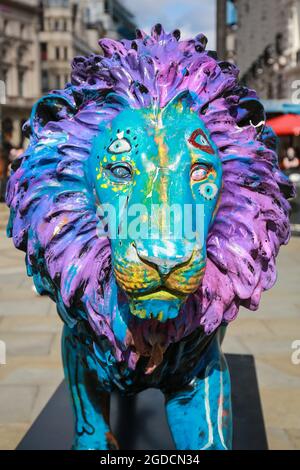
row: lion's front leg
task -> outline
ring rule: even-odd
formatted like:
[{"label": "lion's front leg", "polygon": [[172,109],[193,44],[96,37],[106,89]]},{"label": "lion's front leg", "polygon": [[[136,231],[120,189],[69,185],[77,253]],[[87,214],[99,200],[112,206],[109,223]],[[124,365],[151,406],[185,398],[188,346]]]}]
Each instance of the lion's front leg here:
[{"label": "lion's front leg", "polygon": [[221,351],[218,337],[216,337],[209,349],[207,353],[207,360],[204,370],[187,386],[181,390],[165,394],[166,400],[166,408],[168,420],[175,443],[177,449],[192,450],[224,450],[231,449],[232,445],[232,427],[231,404],[230,376],[225,358]]},{"label": "lion's front leg", "polygon": [[62,352],[66,379],[68,383],[72,398],[75,421],[75,434],[72,448],[75,450],[89,450],[87,449],[103,450],[118,449],[117,443],[111,432],[109,422],[109,407],[110,395],[101,388],[101,384],[97,378],[96,367],[94,360],[89,354],[87,349],[84,364],[81,359],[83,345],[79,341],[78,336],[71,331],[67,326],[64,326],[62,341]]}]

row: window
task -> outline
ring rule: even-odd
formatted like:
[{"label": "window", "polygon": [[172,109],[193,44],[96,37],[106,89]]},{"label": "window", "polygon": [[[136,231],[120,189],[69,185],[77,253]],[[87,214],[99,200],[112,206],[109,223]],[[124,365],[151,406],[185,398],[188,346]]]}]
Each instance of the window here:
[{"label": "window", "polygon": [[46,61],[48,57],[48,50],[47,43],[43,42],[40,45],[40,55],[41,61]]},{"label": "window", "polygon": [[284,95],[284,91],[283,76],[281,74],[278,76],[277,89],[277,99],[282,99]]},{"label": "window", "polygon": [[55,86],[56,88],[60,88],[60,75],[56,75],[56,80],[55,84],[56,82]]},{"label": "window", "polygon": [[24,95],[24,75],[25,75],[24,71],[20,70],[18,72],[18,96],[23,97]]},{"label": "window", "polygon": [[54,23],[54,29],[55,31],[59,31],[59,20],[55,20]]},{"label": "window", "polygon": [[40,31],[44,31],[45,27],[44,16],[44,9],[43,0],[39,0],[38,7],[39,14],[38,15],[39,19],[39,23]]},{"label": "window", "polygon": [[226,16],[227,14],[226,23],[229,27],[230,26],[237,24],[237,11],[236,6],[231,2],[233,1],[227,1],[227,5]]},{"label": "window", "polygon": [[269,83],[267,87],[267,98],[269,99],[273,99],[273,87],[272,83]]},{"label": "window", "polygon": [[105,0],[104,3],[104,13],[109,13],[110,8],[109,7],[109,2],[110,4],[109,0]]},{"label": "window", "polygon": [[85,21],[88,25],[91,21],[91,13],[90,8],[86,8],[85,11]]},{"label": "window", "polygon": [[67,60],[68,60],[68,47],[64,47],[64,59]]},{"label": "window", "polygon": [[6,104],[6,98],[9,94],[8,85],[8,71],[7,69],[3,69],[2,73],[3,81],[4,82],[0,81],[0,109],[2,104]]},{"label": "window", "polygon": [[23,47],[22,46],[21,44],[18,48],[17,46],[17,60],[19,64],[21,62],[24,55],[24,51],[25,52]]},{"label": "window", "polygon": [[13,131],[13,123],[11,118],[9,117],[7,117],[3,119],[2,124],[2,130],[3,134],[11,134]]},{"label": "window", "polygon": [[53,7],[68,7],[69,5],[69,0],[46,0],[46,6]]},{"label": "window", "polygon": [[282,33],[278,33],[276,36],[275,40],[276,44],[276,51],[278,55],[282,55],[284,52],[284,38]]},{"label": "window", "polygon": [[59,47],[55,47],[55,56],[56,60],[59,60],[60,58],[60,49]]},{"label": "window", "polygon": [[3,22],[3,30],[4,34],[8,32],[8,20],[5,19]]},{"label": "window", "polygon": [[25,119],[24,117],[22,120],[21,118],[20,125],[20,137],[21,135],[19,147],[22,148],[24,144],[24,141],[26,136],[25,136],[23,127],[27,121],[26,117]]},{"label": "window", "polygon": [[41,84],[42,88],[42,92],[48,92],[49,90],[49,79],[48,70],[42,70]]},{"label": "window", "polygon": [[8,70],[6,69],[4,69],[3,72],[3,80],[6,85],[7,82],[8,74]]}]

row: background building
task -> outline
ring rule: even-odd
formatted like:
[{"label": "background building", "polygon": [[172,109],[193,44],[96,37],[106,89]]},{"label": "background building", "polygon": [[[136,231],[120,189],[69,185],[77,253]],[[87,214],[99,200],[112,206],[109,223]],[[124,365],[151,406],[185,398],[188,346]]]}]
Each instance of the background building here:
[{"label": "background building", "polygon": [[268,124],[277,135],[277,150],[280,165],[295,185],[297,196],[292,202],[291,224],[293,233],[300,234],[300,84],[300,0],[217,0],[217,44],[219,56],[225,60],[234,61],[240,69],[240,81],[251,88],[255,89],[259,96],[263,100]]},{"label": "background building", "polygon": [[[291,99],[294,92],[293,81],[299,78],[300,64],[300,0],[266,0],[262,1],[240,0],[218,0],[217,5],[217,42],[219,55],[227,60],[233,58],[240,69],[242,79],[251,87],[255,88],[261,97],[265,99]],[[236,18],[234,22],[230,23],[230,10],[232,18]],[[232,55],[232,45],[234,41],[234,53]]]},{"label": "background building", "polygon": [[118,0],[84,0],[85,4],[85,13],[86,23],[89,24],[101,23],[104,30],[107,36],[113,38],[126,38],[130,39],[135,37],[135,29],[136,27],[133,14]]},{"label": "background building", "polygon": [[117,0],[0,0],[0,80],[5,83],[6,95],[6,104],[1,107],[2,138],[17,147],[22,145],[22,125],[29,115],[33,103],[43,94],[52,89],[63,88],[70,78],[70,62],[75,55],[88,55],[93,52],[99,53],[98,38],[105,36],[115,38],[123,37],[128,38],[133,38],[135,34],[135,27],[133,15]]},{"label": "background building", "polygon": [[24,0],[20,1],[10,0],[0,0],[0,78],[5,84],[6,104],[2,106],[1,112],[2,114],[3,134],[8,138],[12,133],[12,139],[15,145],[21,145],[21,126],[28,116],[33,103],[40,96],[40,75],[39,52],[39,40],[38,36],[39,24],[39,13],[37,0]]},{"label": "background building", "polygon": [[237,46],[236,41],[237,19],[236,9],[234,3],[230,1],[224,0],[217,0],[217,19],[216,23],[217,31],[216,39],[217,43],[217,51],[219,56],[225,60],[232,62],[236,62],[236,58]]},{"label": "background building", "polygon": [[97,43],[99,35],[104,32],[101,28],[101,24],[86,24],[86,1],[79,2],[71,0],[45,0],[40,6],[40,29],[39,36],[41,68],[41,92],[44,93],[50,89],[61,88],[70,80],[70,62],[75,55],[86,55],[97,51]]}]

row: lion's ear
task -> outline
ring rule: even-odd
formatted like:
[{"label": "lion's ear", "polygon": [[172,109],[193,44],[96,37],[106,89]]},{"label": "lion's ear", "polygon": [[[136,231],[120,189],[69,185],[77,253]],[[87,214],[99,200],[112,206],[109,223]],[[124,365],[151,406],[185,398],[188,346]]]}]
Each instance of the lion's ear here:
[{"label": "lion's ear", "polygon": [[48,122],[58,122],[58,121],[66,118],[71,117],[75,114],[76,108],[74,104],[69,99],[58,94],[50,94],[41,98],[34,106],[31,113],[30,120],[30,129],[32,134],[38,137],[40,133]]},{"label": "lion's ear", "polygon": [[245,127],[250,126],[256,128],[257,134],[261,134],[264,128],[266,120],[265,110],[262,104],[259,100],[254,98],[249,97],[240,100],[236,112],[236,120],[239,127]]},{"label": "lion's ear", "polygon": [[185,110],[195,107],[195,106],[199,100],[198,96],[195,93],[188,90],[184,90],[171,99],[166,106],[163,111],[164,114],[168,112],[168,110],[175,106],[176,107],[178,112],[183,114],[187,111]]}]

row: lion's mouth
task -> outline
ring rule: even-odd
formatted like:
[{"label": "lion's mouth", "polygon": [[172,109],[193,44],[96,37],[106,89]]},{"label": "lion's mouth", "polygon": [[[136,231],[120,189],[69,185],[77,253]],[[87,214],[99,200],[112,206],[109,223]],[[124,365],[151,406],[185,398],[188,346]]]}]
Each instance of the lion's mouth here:
[{"label": "lion's mouth", "polygon": [[144,293],[139,294],[134,296],[135,299],[142,301],[152,300],[153,299],[165,301],[170,301],[180,299],[185,300],[183,299],[187,296],[185,295],[180,295],[177,293],[172,292],[171,290],[164,287],[160,287],[150,292]]},{"label": "lion's mouth", "polygon": [[173,319],[178,316],[181,307],[187,295],[179,295],[164,287],[145,293],[140,293],[134,296],[129,296],[129,302],[131,314],[141,319],[155,319],[161,322],[164,322],[170,319]]},{"label": "lion's mouth", "polygon": [[167,276],[160,276],[156,270],[145,264],[137,264],[122,266],[117,263],[114,264],[114,274],[118,284],[130,298],[141,299],[150,299],[159,298],[163,300],[178,298],[185,298],[190,294],[196,291],[199,287],[200,282],[204,275],[206,262],[203,260],[192,266],[184,266],[173,271]]}]

